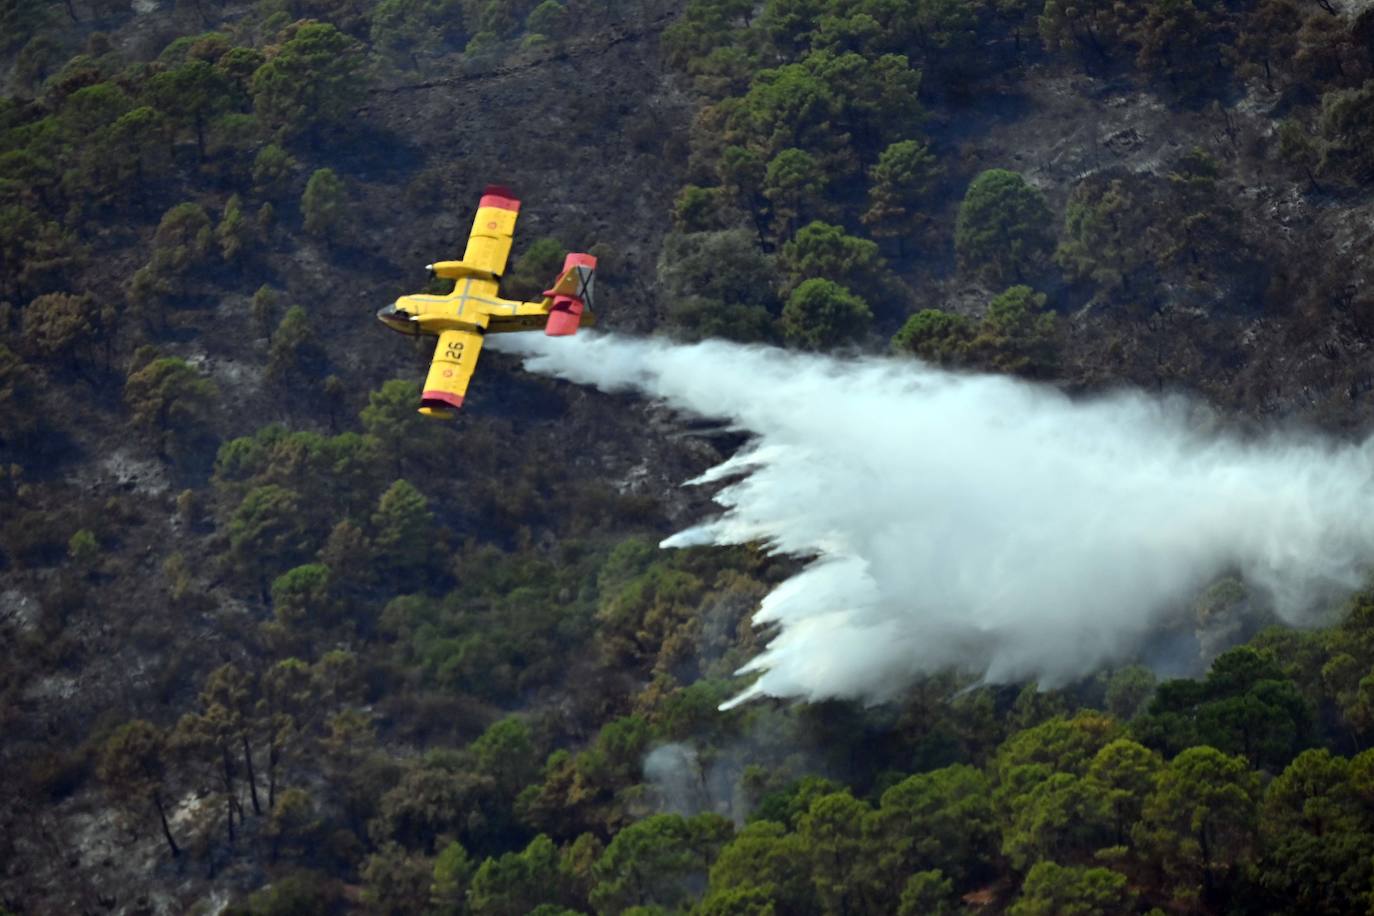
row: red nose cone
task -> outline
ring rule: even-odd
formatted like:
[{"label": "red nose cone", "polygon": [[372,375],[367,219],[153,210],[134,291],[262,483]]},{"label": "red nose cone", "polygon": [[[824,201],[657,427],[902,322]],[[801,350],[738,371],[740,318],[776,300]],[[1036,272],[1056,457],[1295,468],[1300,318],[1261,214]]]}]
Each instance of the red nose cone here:
[{"label": "red nose cone", "polygon": [[551,311],[545,328],[547,336],[566,336],[576,334],[580,321],[580,315],[574,314],[567,311]]}]

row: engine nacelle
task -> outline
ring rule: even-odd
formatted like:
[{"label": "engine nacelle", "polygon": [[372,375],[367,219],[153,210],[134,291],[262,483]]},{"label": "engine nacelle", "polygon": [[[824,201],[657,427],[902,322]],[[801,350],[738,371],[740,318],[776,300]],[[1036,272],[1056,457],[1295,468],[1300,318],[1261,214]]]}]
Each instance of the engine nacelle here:
[{"label": "engine nacelle", "polygon": [[[575,334],[592,297],[592,280],[596,262],[595,256],[583,253],[573,252],[566,256],[560,278],[554,289],[548,292],[553,298],[545,329],[546,336],[566,336]],[[576,282],[572,287],[580,294],[573,294],[559,291],[571,285],[565,282],[571,271]]]}]

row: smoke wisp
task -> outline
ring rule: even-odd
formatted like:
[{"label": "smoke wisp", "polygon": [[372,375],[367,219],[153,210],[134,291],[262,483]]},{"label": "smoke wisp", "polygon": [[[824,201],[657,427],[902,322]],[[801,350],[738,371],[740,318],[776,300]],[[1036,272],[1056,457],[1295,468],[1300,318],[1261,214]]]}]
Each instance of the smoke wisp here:
[{"label": "smoke wisp", "polygon": [[691,344],[590,334],[574,338],[502,340],[503,348],[524,355],[527,369],[610,390],[636,390],[683,410],[726,420],[754,437],[737,455],[693,482],[720,482],[721,515],[663,541],[665,547],[758,541],[814,561],[764,599],[754,623],[778,625],[775,637],[744,670],[759,677],[734,703],[756,697],[888,699],[921,674],[958,668],[998,684],[1034,678],[1047,685],[1065,683],[1132,655],[1159,627],[1216,577],[1237,572],[1287,623],[1310,623],[1337,598],[1361,586],[1374,545],[1374,441],[1355,446],[1289,433],[1252,441],[1198,430],[1191,403],[1130,392],[1077,402],[1048,387],[995,376],[952,374],[909,360],[833,358],[718,342]]}]

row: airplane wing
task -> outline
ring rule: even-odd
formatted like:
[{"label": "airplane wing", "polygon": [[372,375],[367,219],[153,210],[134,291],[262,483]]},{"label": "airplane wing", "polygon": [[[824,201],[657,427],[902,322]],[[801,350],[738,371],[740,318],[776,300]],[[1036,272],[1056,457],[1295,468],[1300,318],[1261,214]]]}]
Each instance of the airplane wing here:
[{"label": "airplane wing", "polygon": [[494,277],[500,277],[504,272],[511,248],[513,232],[520,204],[505,187],[492,185],[487,187],[480,201],[464,255],[461,263],[472,269],[489,273]]},{"label": "airplane wing", "polygon": [[423,389],[420,411],[424,415],[446,418],[461,406],[483,342],[482,336],[474,330],[446,330],[440,333],[430,369]]}]

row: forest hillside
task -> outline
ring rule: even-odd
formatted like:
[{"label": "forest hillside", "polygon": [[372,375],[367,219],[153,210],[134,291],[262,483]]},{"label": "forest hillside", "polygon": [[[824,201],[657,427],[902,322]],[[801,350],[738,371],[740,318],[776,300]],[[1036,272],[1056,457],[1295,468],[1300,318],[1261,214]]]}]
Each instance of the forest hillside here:
[{"label": "forest hillside", "polygon": [[[838,379],[883,355],[885,370],[1025,380],[1039,396],[1072,405],[1122,390],[1190,399],[1188,435],[1221,431],[1246,444],[1298,428],[1332,453],[1369,435],[1374,372],[1374,7],[1354,0],[82,0],[0,0],[0,645],[0,913],[473,914],[1345,914],[1374,908],[1374,590],[1338,589],[1298,628],[1237,561],[1157,610],[1140,647],[1054,681],[935,662],[876,697],[850,692],[727,704],[756,681],[736,674],[781,632],[753,622],[762,602],[815,558],[757,539],[662,548],[662,540],[717,516],[722,485],[681,486],[751,447],[751,431],[670,399],[580,385],[497,347],[485,351],[459,418],[439,424],[415,412],[433,344],[388,333],[373,315],[403,292],[444,292],[423,267],[459,255],[484,186],[502,183],[523,201],[504,293],[538,296],[572,249],[596,255],[600,346],[731,341],[826,364]],[[1125,576],[1092,596],[1106,615],[1133,599]],[[998,482],[1035,470],[1005,454]]]}]

